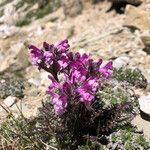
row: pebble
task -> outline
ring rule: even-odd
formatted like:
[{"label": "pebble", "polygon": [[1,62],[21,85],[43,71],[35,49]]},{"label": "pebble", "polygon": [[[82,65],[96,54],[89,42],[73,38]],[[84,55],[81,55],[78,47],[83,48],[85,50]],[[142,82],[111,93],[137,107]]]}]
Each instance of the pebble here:
[{"label": "pebble", "polygon": [[118,143],[114,143],[112,147],[112,150],[116,150]]},{"label": "pebble", "polygon": [[107,146],[108,149],[111,149],[113,145],[113,143],[111,141]]},{"label": "pebble", "polygon": [[39,86],[40,85],[40,81],[38,79],[32,78],[28,80],[29,83],[35,85],[35,86]]},{"label": "pebble", "polygon": [[9,96],[2,102],[8,107],[9,107],[13,105],[17,100],[16,97],[10,96]]}]

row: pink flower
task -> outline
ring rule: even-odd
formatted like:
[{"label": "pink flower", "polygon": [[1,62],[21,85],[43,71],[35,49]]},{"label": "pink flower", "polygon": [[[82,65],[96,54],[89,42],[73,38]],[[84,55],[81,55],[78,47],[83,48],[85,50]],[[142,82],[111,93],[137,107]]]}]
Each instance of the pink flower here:
[{"label": "pink flower", "polygon": [[110,62],[109,62],[103,67],[99,69],[99,71],[102,75],[104,78],[108,79],[110,75],[110,72],[109,71],[113,69],[113,64],[111,60]]},{"label": "pink flower", "polygon": [[85,81],[83,82],[81,86],[77,89],[77,91],[81,97],[80,101],[85,102],[87,104],[91,103],[94,99],[95,95],[95,93],[97,90],[99,86],[98,78],[96,77],[91,77],[89,78]]},{"label": "pink flower", "polygon": [[40,68],[41,68],[52,73],[53,69],[56,68],[57,68],[57,71],[60,71],[68,66],[69,60],[68,55],[67,57],[67,53],[69,46],[68,41],[66,40],[64,40],[60,42],[53,45],[52,43],[51,45],[46,42],[43,42],[43,47],[44,48],[40,49],[33,45],[29,45],[28,48],[31,49],[30,54],[31,52],[32,63]]},{"label": "pink flower", "polygon": [[39,66],[43,59],[44,55],[43,54],[43,50],[40,49],[33,45],[29,45],[28,48],[31,49],[32,49],[30,53],[31,54],[32,62],[33,65]]},{"label": "pink flower", "polygon": [[54,46],[61,52],[63,52],[63,53],[68,51],[68,48],[71,46],[68,44],[68,40],[65,40],[61,41],[55,44]]},{"label": "pink flower", "polygon": [[54,92],[50,92],[52,97],[52,103],[54,106],[55,113],[58,115],[62,115],[64,113],[67,106],[67,103],[68,97],[64,94],[59,95]]},{"label": "pink flower", "polygon": [[[51,80],[51,84],[48,86],[48,90],[47,93],[51,95],[52,99],[52,102],[54,106],[55,113],[58,115],[62,115],[67,109],[68,105],[73,104],[75,104],[75,102],[84,102],[86,106],[89,106],[94,99],[97,92],[101,84],[99,79],[101,78],[108,79],[111,73],[112,68],[113,70],[112,61],[108,62],[105,66],[101,67],[102,61],[102,59],[97,60],[99,61],[94,61],[90,56],[85,53],[81,55],[81,54],[77,52],[77,53],[73,54],[73,53],[68,51],[70,46],[69,47],[68,40],[64,40],[52,45],[54,44],[49,44],[45,42],[43,42],[43,48],[41,49],[33,45],[30,45],[29,47],[32,60],[32,63],[37,66],[38,66],[39,69],[43,69],[48,72],[52,74],[47,77]],[[60,83],[58,76],[59,74],[63,74],[64,78]]]}]

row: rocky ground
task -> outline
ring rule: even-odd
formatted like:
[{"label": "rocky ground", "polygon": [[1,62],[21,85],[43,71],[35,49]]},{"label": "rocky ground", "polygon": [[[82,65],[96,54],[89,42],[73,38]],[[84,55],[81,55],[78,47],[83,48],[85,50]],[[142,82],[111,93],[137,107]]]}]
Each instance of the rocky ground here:
[{"label": "rocky ground", "polygon": [[[136,7],[132,5],[127,5],[124,13],[120,14],[114,10],[107,12],[111,6],[111,2],[105,1],[96,4],[92,4],[88,1],[85,1],[83,5],[79,4],[71,5],[68,8],[64,5],[52,13],[40,19],[35,19],[28,25],[20,27],[16,26],[16,22],[25,15],[22,7],[17,11],[14,9],[18,1],[9,2],[5,4],[4,1],[0,1],[0,10],[4,10],[0,20],[0,95],[0,100],[2,104],[8,106],[17,116],[20,106],[26,118],[37,114],[37,109],[41,104],[41,100],[43,100],[45,96],[46,87],[49,83],[46,72],[41,71],[39,72],[36,67],[31,65],[27,47],[28,42],[40,46],[44,40],[51,43],[68,38],[73,52],[74,51],[79,51],[92,53],[95,59],[99,57],[106,59],[113,59],[115,68],[119,68],[124,66],[128,66],[132,68],[139,68],[147,79],[149,84],[150,84],[150,9],[150,0],[145,0],[140,6]],[[143,120],[138,116],[132,121],[145,131],[145,135],[150,139],[150,122]],[[146,89],[136,89],[136,93],[141,97],[150,95],[150,85]],[[6,116],[5,111],[1,108],[0,109],[1,122]],[[29,9],[33,9],[39,7],[36,3]],[[67,8],[65,12],[63,11],[63,7]]]}]

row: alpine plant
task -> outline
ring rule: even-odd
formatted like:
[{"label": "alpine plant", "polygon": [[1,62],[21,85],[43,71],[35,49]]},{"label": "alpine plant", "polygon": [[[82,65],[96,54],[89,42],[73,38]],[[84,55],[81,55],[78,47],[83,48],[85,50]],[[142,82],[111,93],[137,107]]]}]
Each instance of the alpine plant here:
[{"label": "alpine plant", "polygon": [[43,47],[39,48],[33,45],[29,45],[28,48],[30,49],[30,53],[33,65],[37,66],[39,70],[43,69],[51,74],[48,77],[50,81],[50,85],[48,87],[47,94],[50,94],[52,98],[52,103],[54,107],[55,113],[60,116],[64,114],[67,110],[68,107],[69,109],[69,105],[73,104],[84,103],[87,108],[90,109],[90,104],[94,101],[96,93],[102,85],[104,80],[108,80],[110,75],[113,68],[112,63],[112,61],[110,61],[106,64],[104,65],[102,64],[103,60],[101,59],[94,61],[91,57],[91,55],[84,53],[85,54],[81,54],[78,52],[74,53],[69,51],[70,46],[67,39],[62,41],[55,44],[48,44],[47,42],[43,42]]}]

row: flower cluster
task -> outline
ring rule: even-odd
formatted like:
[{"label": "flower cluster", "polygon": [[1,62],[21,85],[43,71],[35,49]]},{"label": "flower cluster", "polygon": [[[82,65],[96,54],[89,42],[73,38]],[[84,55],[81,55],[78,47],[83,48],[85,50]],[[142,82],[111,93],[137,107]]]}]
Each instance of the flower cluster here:
[{"label": "flower cluster", "polygon": [[[30,54],[31,54],[32,62],[34,65],[38,66],[39,69],[43,69],[48,72],[52,74],[48,76],[51,81],[51,83],[48,89],[47,93],[48,93],[52,96],[52,100],[56,114],[61,115],[67,110],[68,105],[77,103],[81,102],[85,103],[86,106],[90,106],[91,102],[95,99],[95,95],[101,84],[101,79],[108,79],[110,75],[110,70],[113,70],[112,61],[109,62],[105,65],[101,67],[102,63],[102,59],[97,60],[99,61],[94,61],[91,57],[91,56],[85,53],[81,55],[79,52],[75,53],[69,52],[69,47],[70,47],[67,40],[65,40],[60,42],[53,45],[49,45],[48,43],[44,42],[43,44],[43,48],[39,49],[33,45],[29,45],[29,49],[31,49]],[[62,74],[63,76],[63,81],[58,79],[58,75],[59,75]]]}]

